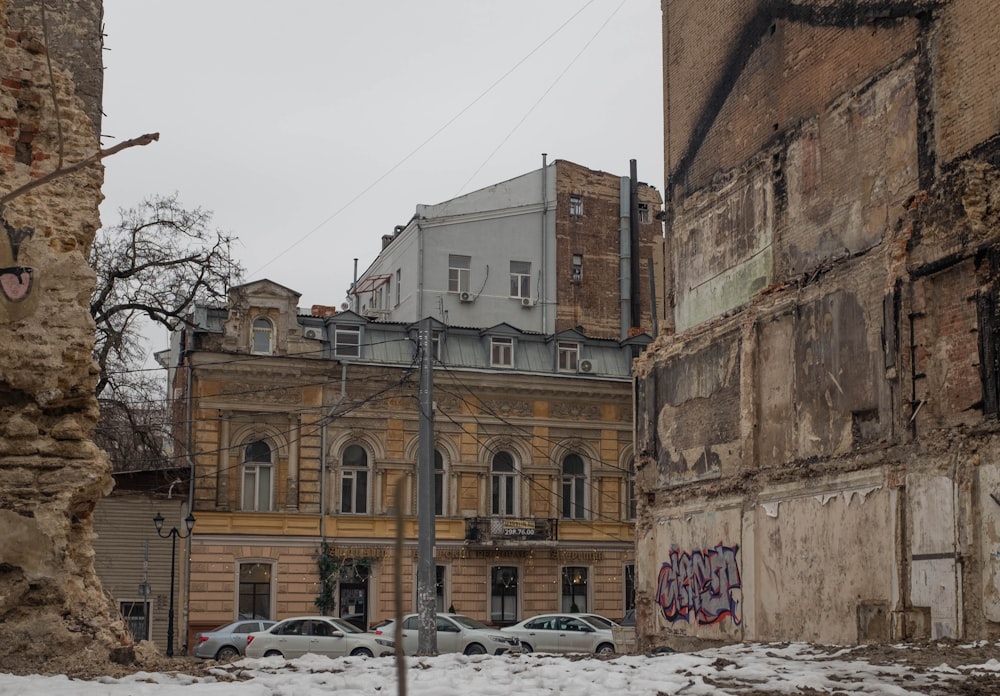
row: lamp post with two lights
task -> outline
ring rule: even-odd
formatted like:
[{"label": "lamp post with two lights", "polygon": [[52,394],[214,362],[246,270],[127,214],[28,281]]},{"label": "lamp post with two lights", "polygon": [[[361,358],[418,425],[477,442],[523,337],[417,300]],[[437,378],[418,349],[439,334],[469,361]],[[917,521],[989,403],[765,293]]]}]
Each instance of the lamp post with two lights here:
[{"label": "lamp post with two lights", "polygon": [[174,593],[175,581],[175,550],[177,538],[186,539],[191,533],[196,520],[190,511],[184,521],[187,533],[181,533],[176,527],[172,527],[167,533],[163,532],[164,517],[158,511],[153,520],[158,535],[162,538],[171,538],[171,544],[170,596],[168,614],[167,643],[166,657],[173,657],[174,621],[174,615],[175,597]]}]

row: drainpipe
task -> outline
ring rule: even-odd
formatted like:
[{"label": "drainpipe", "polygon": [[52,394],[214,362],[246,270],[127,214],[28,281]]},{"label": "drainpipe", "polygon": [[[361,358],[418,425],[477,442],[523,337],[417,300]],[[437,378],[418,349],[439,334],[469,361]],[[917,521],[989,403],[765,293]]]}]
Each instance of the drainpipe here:
[{"label": "drainpipe", "polygon": [[548,307],[546,300],[547,236],[547,210],[548,206],[547,195],[547,153],[542,153],[541,188],[542,207],[541,242],[541,267],[539,275],[539,294],[538,301],[541,306],[541,333],[547,333],[548,329],[547,319]]},{"label": "drainpipe", "polygon": [[631,209],[630,192],[630,179],[626,177],[620,177],[620,223],[619,227],[620,245],[620,336],[623,340],[628,337],[628,332],[631,325],[631,299],[630,295],[632,286],[631,273],[632,266],[631,259],[631,235],[629,218]]},{"label": "drainpipe", "polygon": [[417,320],[421,319],[425,316],[424,309],[424,243],[423,230],[418,221],[415,224],[417,230],[418,240],[418,255],[417,278]]},{"label": "drainpipe", "polygon": [[320,432],[321,441],[320,446],[321,471],[320,484],[320,520],[321,548],[326,542],[326,469],[327,427],[332,415],[346,397],[346,382],[347,364],[342,361],[341,392],[337,399],[327,412],[324,417]]},{"label": "drainpipe", "polygon": [[632,327],[638,327],[642,325],[641,310],[640,253],[638,218],[638,194],[637,163],[636,159],[630,159],[629,217],[629,227],[631,251],[631,306],[630,311]]}]

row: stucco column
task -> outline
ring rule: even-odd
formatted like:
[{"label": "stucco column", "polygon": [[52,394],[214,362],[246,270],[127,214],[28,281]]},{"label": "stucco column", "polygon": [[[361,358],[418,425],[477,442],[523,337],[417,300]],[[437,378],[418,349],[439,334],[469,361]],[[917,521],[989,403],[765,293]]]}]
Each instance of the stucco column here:
[{"label": "stucco column", "polygon": [[218,451],[217,455],[216,510],[226,510],[230,508],[229,502],[230,458],[230,435],[231,413],[223,411],[220,415]]},{"label": "stucco column", "polygon": [[301,415],[296,415],[291,425],[287,478],[286,509],[290,511],[297,511],[299,507],[299,459],[300,445]]}]

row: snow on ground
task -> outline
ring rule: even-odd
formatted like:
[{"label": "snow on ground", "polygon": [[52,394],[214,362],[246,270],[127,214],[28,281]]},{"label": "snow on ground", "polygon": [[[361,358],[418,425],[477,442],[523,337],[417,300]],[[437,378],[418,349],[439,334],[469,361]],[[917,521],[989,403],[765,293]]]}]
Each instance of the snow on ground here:
[{"label": "snow on ground", "polygon": [[[688,696],[718,696],[724,694],[877,694],[887,696],[911,696],[915,694],[996,694],[1000,679],[1000,662],[993,657],[981,663],[916,665],[903,658],[888,664],[869,662],[858,649],[831,650],[805,644],[737,645],[691,653],[619,656],[609,659],[532,654],[493,657],[450,654],[427,658],[406,658],[407,696],[653,696],[681,694]],[[18,676],[0,673],[0,694],[23,696],[263,696],[386,696],[397,693],[396,664],[392,658],[328,658],[309,655],[289,662],[279,658],[247,659],[217,666],[200,675],[139,672],[125,677],[83,681],[61,676]],[[988,654],[997,654],[996,646],[989,646]],[[983,654],[970,649],[969,658]]]}]

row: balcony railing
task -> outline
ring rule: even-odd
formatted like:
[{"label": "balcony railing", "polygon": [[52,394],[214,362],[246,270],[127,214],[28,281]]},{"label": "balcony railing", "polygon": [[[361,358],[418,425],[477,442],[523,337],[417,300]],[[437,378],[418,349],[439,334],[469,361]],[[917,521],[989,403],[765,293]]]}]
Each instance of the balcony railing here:
[{"label": "balcony railing", "polygon": [[466,518],[466,541],[475,544],[517,543],[547,541],[554,541],[558,539],[558,519],[535,518],[497,517],[482,517]]}]

